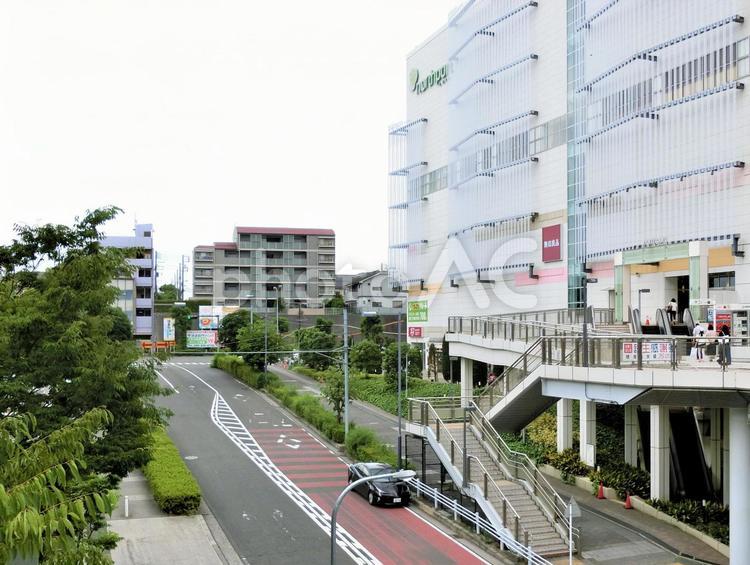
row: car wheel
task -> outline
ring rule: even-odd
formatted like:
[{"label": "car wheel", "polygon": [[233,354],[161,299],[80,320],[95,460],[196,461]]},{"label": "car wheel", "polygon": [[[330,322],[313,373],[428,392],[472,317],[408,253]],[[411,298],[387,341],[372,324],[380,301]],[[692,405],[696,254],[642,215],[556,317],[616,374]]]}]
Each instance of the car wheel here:
[{"label": "car wheel", "polygon": [[374,506],[376,504],[377,500],[375,495],[373,492],[369,492],[368,495],[368,500],[369,504]]},{"label": "car wheel", "polygon": [[409,496],[403,499],[402,505],[403,507],[407,507],[409,506],[411,501]]}]

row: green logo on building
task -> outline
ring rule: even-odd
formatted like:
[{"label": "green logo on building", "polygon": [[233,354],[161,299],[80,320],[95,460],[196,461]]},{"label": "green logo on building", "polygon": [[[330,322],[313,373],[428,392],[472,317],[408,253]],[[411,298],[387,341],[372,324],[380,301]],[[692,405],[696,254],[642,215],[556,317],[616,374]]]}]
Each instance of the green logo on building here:
[{"label": "green logo on building", "polygon": [[425,299],[424,301],[411,301],[408,303],[407,318],[408,322],[428,322],[428,303]]},{"label": "green logo on building", "polygon": [[408,83],[411,88],[411,91],[417,94],[421,94],[433,86],[442,86],[447,81],[448,75],[448,64],[430,72],[425,78],[421,79],[420,73],[418,69],[412,69],[409,74]]}]

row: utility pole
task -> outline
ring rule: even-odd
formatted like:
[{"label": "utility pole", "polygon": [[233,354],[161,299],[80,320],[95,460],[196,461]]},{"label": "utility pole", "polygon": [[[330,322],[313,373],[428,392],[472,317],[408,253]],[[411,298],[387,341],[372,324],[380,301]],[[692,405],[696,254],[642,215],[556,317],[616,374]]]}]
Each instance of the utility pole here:
[{"label": "utility pole", "polygon": [[348,351],[349,347],[348,340],[348,311],[346,303],[343,309],[343,321],[344,359],[344,418],[345,440],[348,436],[349,426],[349,372]]}]

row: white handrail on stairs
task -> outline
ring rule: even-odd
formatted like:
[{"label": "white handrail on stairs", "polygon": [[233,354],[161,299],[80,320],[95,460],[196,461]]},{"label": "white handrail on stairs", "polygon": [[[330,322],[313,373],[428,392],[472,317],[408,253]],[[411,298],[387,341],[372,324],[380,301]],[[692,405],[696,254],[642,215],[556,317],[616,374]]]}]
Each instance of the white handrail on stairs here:
[{"label": "white handrail on stairs", "polygon": [[459,516],[473,525],[477,534],[485,533],[489,535],[517,556],[526,559],[527,563],[535,565],[551,565],[551,562],[534,552],[531,546],[526,545],[515,539],[505,531],[497,528],[489,521],[481,516],[479,512],[473,512],[460,505],[457,500],[448,497],[441,493],[438,488],[433,488],[417,479],[413,479],[407,484],[419,495],[432,500],[435,509],[444,509],[452,513],[455,521]]}]

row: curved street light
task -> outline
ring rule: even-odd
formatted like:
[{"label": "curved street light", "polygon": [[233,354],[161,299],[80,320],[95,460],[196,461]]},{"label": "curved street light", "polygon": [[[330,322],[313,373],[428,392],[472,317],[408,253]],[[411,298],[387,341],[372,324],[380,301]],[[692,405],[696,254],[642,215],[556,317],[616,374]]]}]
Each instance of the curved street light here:
[{"label": "curved street light", "polygon": [[330,533],[331,537],[330,560],[331,565],[335,565],[336,531],[337,524],[336,519],[338,510],[346,494],[361,484],[375,480],[379,480],[391,478],[407,481],[413,479],[416,475],[415,471],[411,470],[400,470],[395,472],[365,477],[357,480],[349,484],[341,493],[338,497],[334,505],[331,516],[331,528]]}]

